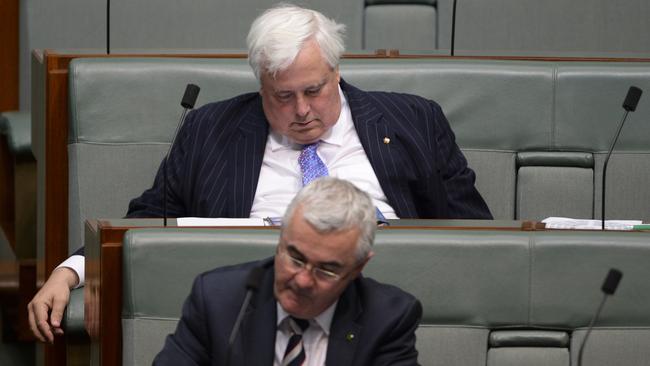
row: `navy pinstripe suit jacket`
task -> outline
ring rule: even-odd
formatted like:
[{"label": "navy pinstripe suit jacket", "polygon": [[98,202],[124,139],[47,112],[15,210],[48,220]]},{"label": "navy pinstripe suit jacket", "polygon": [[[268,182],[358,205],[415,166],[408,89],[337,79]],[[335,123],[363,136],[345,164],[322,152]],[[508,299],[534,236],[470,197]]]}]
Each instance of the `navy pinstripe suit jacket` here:
[{"label": "navy pinstripe suit jacket", "polygon": [[[474,185],[475,176],[455,142],[455,137],[439,105],[432,101],[413,95],[382,92],[364,92],[341,80],[341,86],[347,98],[358,135],[389,203],[400,218],[491,218],[490,211]],[[260,173],[269,127],[263,112],[261,98],[258,93],[249,93],[224,101],[208,104],[190,113],[178,136],[169,160],[169,190],[168,217],[196,216],[207,217],[249,217]],[[152,187],[130,203],[127,217],[162,217],[162,169],[159,170]],[[391,139],[389,144],[384,143],[385,136]]]},{"label": "navy pinstripe suit jacket", "polygon": [[[455,142],[455,137],[439,105],[432,101],[413,95],[382,92],[365,92],[341,80],[341,86],[347,98],[358,135],[389,203],[400,218],[465,218],[492,219],[490,211],[474,185],[475,176]],[[209,104],[189,113],[170,154],[168,178],[168,217],[249,217],[259,177],[269,126],[263,112],[261,98],[258,93],[248,93],[223,101]],[[151,188],[130,202],[127,217],[162,217],[162,162]],[[83,246],[73,254],[84,255]],[[391,139],[389,144],[384,143],[385,136]]]}]

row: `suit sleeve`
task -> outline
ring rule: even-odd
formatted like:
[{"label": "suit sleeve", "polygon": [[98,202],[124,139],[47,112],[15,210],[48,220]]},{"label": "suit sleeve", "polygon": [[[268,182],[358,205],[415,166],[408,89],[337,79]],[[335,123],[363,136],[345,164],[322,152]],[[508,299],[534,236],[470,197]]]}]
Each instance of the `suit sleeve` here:
[{"label": "suit sleeve", "polygon": [[451,219],[493,219],[490,210],[475,186],[475,173],[468,166],[467,161],[456,143],[454,133],[440,106],[432,102],[433,108],[435,146],[437,150],[437,168],[441,173],[448,199],[448,212]]},{"label": "suit sleeve", "polygon": [[376,355],[372,363],[373,366],[406,366],[419,365],[417,360],[418,353],[415,347],[416,339],[415,333],[422,315],[422,307],[420,301],[415,299],[406,309],[397,323],[387,337],[385,343],[381,344],[377,350]]},{"label": "suit sleeve", "polygon": [[204,302],[204,294],[202,282],[203,276],[199,276],[194,282],[192,290],[184,304],[181,318],[176,329],[175,333],[167,336],[163,348],[154,360],[153,365],[159,366],[170,365],[178,366],[189,365],[210,365],[210,360],[209,333],[207,328],[206,313]]}]

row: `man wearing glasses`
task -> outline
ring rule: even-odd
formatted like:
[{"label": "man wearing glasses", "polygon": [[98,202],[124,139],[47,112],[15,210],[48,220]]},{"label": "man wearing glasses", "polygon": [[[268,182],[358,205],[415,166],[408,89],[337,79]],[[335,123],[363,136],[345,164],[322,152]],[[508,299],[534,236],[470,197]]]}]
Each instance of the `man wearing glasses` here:
[{"label": "man wearing glasses", "polygon": [[[421,303],[411,295],[393,286],[382,284],[361,275],[362,269],[373,256],[372,248],[376,227],[375,208],[369,196],[347,181],[321,177],[302,189],[289,205],[283,219],[283,225],[275,256],[261,261],[214,269],[198,276],[184,305],[182,316],[175,333],[167,337],[164,347],[154,360],[155,365],[191,365],[226,364],[227,353],[231,353],[230,365],[417,365],[418,353],[415,348],[415,332],[422,313]],[[245,283],[251,270],[262,267],[259,289],[252,299],[243,319],[241,330],[228,352],[228,339],[246,292]]]}]

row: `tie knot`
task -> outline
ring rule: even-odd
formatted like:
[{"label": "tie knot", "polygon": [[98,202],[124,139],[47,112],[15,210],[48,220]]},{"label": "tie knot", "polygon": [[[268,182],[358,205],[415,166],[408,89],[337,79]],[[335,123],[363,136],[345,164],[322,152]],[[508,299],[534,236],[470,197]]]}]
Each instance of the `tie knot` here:
[{"label": "tie knot", "polygon": [[304,145],[303,146],[302,150],[304,151],[306,150],[312,152],[310,151],[314,151],[317,149],[320,142],[321,141],[318,141],[313,143]]},{"label": "tie knot", "polygon": [[290,324],[295,333],[300,334],[302,334],[309,326],[309,320],[296,318],[292,316],[290,316]]}]

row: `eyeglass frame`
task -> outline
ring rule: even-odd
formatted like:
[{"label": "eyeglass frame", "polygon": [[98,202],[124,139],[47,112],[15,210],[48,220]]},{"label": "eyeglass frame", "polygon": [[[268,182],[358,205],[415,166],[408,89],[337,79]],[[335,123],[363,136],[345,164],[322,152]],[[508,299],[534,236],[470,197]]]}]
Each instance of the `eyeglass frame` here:
[{"label": "eyeglass frame", "polygon": [[276,252],[276,255],[284,256],[287,261],[287,265],[293,266],[289,269],[293,272],[298,273],[307,269],[312,277],[317,280],[330,283],[335,283],[340,281],[344,278],[348,276],[351,272],[344,274],[339,274],[316,266],[303,260],[297,258],[291,255],[286,245],[279,245]]}]

